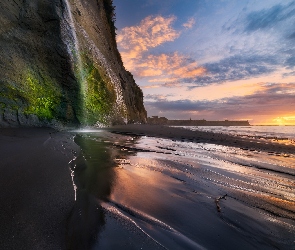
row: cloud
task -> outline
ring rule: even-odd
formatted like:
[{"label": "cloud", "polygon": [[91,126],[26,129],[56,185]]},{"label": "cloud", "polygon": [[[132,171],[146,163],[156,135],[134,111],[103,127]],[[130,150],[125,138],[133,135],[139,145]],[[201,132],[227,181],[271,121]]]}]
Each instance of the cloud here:
[{"label": "cloud", "polygon": [[[143,78],[147,81],[156,85],[169,88],[178,88],[182,86],[187,86],[191,89],[196,87],[248,79],[267,75],[276,71],[283,67],[291,69],[295,66],[294,54],[289,45],[285,50],[279,52],[276,46],[270,47],[264,40],[258,44],[255,34],[250,35],[244,32],[248,40],[243,40],[236,45],[242,44],[242,49],[238,49],[231,45],[231,52],[218,61],[212,61],[218,57],[212,56],[211,60],[201,65],[194,59],[179,52],[154,54],[152,49],[157,47],[167,42],[171,42],[180,37],[182,31],[173,28],[173,24],[177,17],[148,16],[141,21],[139,25],[125,28],[118,34],[117,40],[122,57],[126,68],[133,73],[137,80]],[[277,5],[271,8],[249,13],[243,20],[245,22],[242,27],[249,31],[253,31],[262,28],[264,29],[285,20],[289,21],[295,9],[295,1],[288,5]],[[183,24],[184,29],[188,29],[194,26],[195,20],[192,18]],[[269,37],[265,40],[269,41]]]},{"label": "cloud", "polygon": [[203,66],[206,70],[206,74],[198,76],[194,79],[195,87],[202,86],[214,83],[221,83],[227,81],[233,81],[251,78],[257,76],[273,72],[276,70],[280,62],[278,58],[272,55],[236,55],[221,60],[217,62],[209,63],[204,64]]},{"label": "cloud", "polygon": [[142,55],[143,52],[147,51],[151,48],[154,48],[166,42],[173,41],[179,37],[180,33],[173,28],[172,25],[176,18],[177,17],[171,16],[166,18],[161,16],[148,16],[140,22],[141,23],[137,26],[126,27],[121,30],[117,36],[117,42],[122,53],[123,59],[127,58],[128,59],[135,58]]},{"label": "cloud", "polygon": [[274,6],[271,8],[253,12],[249,13],[246,18],[246,22],[245,31],[251,32],[254,31],[261,29],[265,29],[270,28],[283,21],[295,16],[295,1],[294,1],[287,5],[283,5],[279,4]]},{"label": "cloud", "polygon": [[212,101],[208,101],[204,100],[200,101],[193,101],[188,99],[178,100],[168,100],[168,98],[160,98],[156,95],[149,95],[149,101],[145,102],[145,105],[149,113],[157,111],[161,111],[161,115],[169,115],[178,117],[182,116],[186,116],[190,113],[196,113],[199,117],[203,115],[204,117],[209,116],[213,119],[238,118],[247,117],[251,117],[259,115],[280,116],[283,114],[294,114],[295,104],[294,98],[295,90],[295,82],[293,83],[286,83],[282,84],[270,83],[265,83],[260,90],[253,94],[241,97],[224,98]]},{"label": "cloud", "polygon": [[[282,57],[278,57],[271,54],[266,55],[254,53],[250,54],[245,52],[222,59],[220,61],[207,63],[203,65],[199,65],[196,60],[177,52],[172,53],[150,54],[150,50],[168,41],[173,41],[180,36],[181,32],[174,29],[172,25],[176,18],[172,16],[167,18],[160,16],[148,16],[140,22],[139,26],[126,27],[117,35],[117,40],[125,66],[131,72],[138,78],[146,78],[150,83],[162,84],[163,87],[180,87],[181,85],[188,84],[190,88],[228,81],[234,81],[258,76],[273,72],[278,68],[279,64],[291,67],[294,65],[294,58],[290,56],[281,63]],[[194,19],[190,19],[183,27],[189,27],[194,24]]]},{"label": "cloud", "polygon": [[182,84],[181,84],[177,82],[166,82],[162,85],[165,87],[170,88],[177,88],[182,87]]},{"label": "cloud", "polygon": [[142,77],[158,76],[162,74],[162,71],[159,69],[152,68],[148,68],[146,69],[145,69],[141,71],[140,71],[139,75]]},{"label": "cloud", "polygon": [[169,84],[167,83],[172,83],[177,81],[177,78],[161,77],[163,78],[153,78],[148,81],[151,82],[157,82],[167,84],[165,83]]},{"label": "cloud", "polygon": [[[206,69],[198,65],[196,61],[184,55],[182,55],[176,52],[168,54],[163,53],[158,55],[149,54],[150,50],[159,46],[166,42],[172,42],[180,36],[181,32],[174,29],[172,26],[176,18],[172,16],[166,18],[161,16],[149,16],[141,21],[139,25],[122,29],[117,36],[117,41],[124,63],[125,67],[135,75],[135,77],[144,78],[149,78],[149,82],[162,83],[164,87],[177,87],[183,80],[181,79],[192,79],[205,73]],[[196,21],[192,18],[182,26],[187,29],[192,28],[195,22]],[[173,82],[173,84],[167,84]]]},{"label": "cloud", "polygon": [[141,87],[145,89],[150,89],[157,88],[161,87],[161,85],[149,85]]},{"label": "cloud", "polygon": [[145,100],[149,100],[153,101],[157,100],[158,101],[165,100],[169,97],[174,96],[170,94],[167,95],[155,94],[149,94],[145,96]]},{"label": "cloud", "polygon": [[172,54],[148,55],[142,62],[138,62],[136,67],[134,71],[136,75],[141,76],[146,76],[145,71],[158,73],[153,75],[156,76],[163,75],[159,78],[154,78],[150,79],[150,82],[165,82],[163,83],[171,82],[175,82],[182,81],[182,79],[191,79],[203,74],[207,71],[205,68],[198,65],[197,62],[185,56],[176,52]]},{"label": "cloud", "polygon": [[184,23],[182,26],[187,29],[191,29],[195,24],[195,19],[193,18],[191,18],[187,21],[189,22]]},{"label": "cloud", "polygon": [[291,68],[295,67],[295,56],[294,55],[290,55],[288,59],[287,57],[286,64],[289,69],[291,66]]},{"label": "cloud", "polygon": [[291,71],[293,72],[283,73],[282,77],[285,77],[283,78],[291,76],[295,76],[295,71]]}]

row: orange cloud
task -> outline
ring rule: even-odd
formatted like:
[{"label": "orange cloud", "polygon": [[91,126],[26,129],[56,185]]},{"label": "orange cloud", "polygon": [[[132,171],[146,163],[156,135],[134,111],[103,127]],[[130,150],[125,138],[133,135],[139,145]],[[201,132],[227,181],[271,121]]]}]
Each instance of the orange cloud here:
[{"label": "orange cloud", "polygon": [[182,78],[193,78],[197,76],[202,75],[206,72],[206,69],[203,67],[198,67],[197,64],[193,64],[195,65],[189,65],[185,67],[181,67],[181,68],[175,70],[174,73],[176,75]]},{"label": "orange cloud", "polygon": [[155,69],[151,68],[144,70],[138,72],[138,75],[141,77],[145,77],[158,76],[162,74],[162,71],[160,70]]},{"label": "orange cloud", "polygon": [[158,88],[162,86],[158,85],[148,85],[146,86],[141,87],[147,89]]},{"label": "orange cloud", "polygon": [[[148,77],[149,82],[167,83],[178,82],[174,86],[178,86],[182,79],[192,79],[195,77],[206,73],[206,69],[200,66],[189,58],[176,52],[172,54],[148,55],[148,51],[166,42],[173,41],[180,36],[181,32],[174,29],[172,25],[176,18],[173,15],[167,18],[160,16],[148,16],[140,22],[139,26],[125,27],[117,36],[117,42],[121,53],[125,68],[133,73],[136,77]],[[196,21],[192,18],[182,26],[187,29],[191,28]]]},{"label": "orange cloud", "polygon": [[162,82],[166,83],[173,82],[177,81],[177,78],[172,78],[166,77],[168,78],[153,78],[148,81],[151,82]]},{"label": "orange cloud", "polygon": [[194,25],[195,23],[195,19],[193,18],[191,18],[187,21],[189,22],[184,23],[183,26],[184,27],[187,29],[191,29]]},{"label": "orange cloud", "polygon": [[[206,68],[198,66],[197,62],[193,62],[188,58],[175,52],[175,53],[168,55],[169,54],[154,55],[150,55],[141,63],[137,64],[136,71],[138,75],[143,75],[139,72],[145,72],[147,69],[149,72],[156,71],[161,71],[163,77],[159,78],[153,78],[148,81],[153,82],[179,82],[182,78],[188,79],[192,79],[195,77],[206,73]],[[158,76],[161,74],[157,75],[156,74],[152,76]],[[148,75],[151,76],[153,75]]]},{"label": "orange cloud", "polygon": [[151,48],[156,47],[166,42],[173,41],[179,37],[180,33],[174,29],[173,30],[172,23],[177,19],[173,16],[167,18],[160,16],[148,16],[140,22],[138,26],[127,27],[122,30],[117,36],[117,42],[120,49],[127,53],[131,54],[130,58],[134,58],[141,55],[144,52]]}]

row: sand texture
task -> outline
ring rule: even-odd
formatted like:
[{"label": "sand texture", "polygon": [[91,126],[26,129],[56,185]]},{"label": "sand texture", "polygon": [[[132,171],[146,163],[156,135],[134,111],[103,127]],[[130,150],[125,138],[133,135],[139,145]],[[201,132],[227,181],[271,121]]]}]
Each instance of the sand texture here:
[{"label": "sand texture", "polygon": [[8,129],[0,129],[0,157],[1,161],[0,168],[0,219],[1,223],[0,228],[0,243],[1,249],[65,249],[65,236],[66,220],[68,215],[74,204],[74,193],[70,170],[67,163],[73,158],[72,150],[79,150],[72,140],[72,135],[62,133],[58,133],[52,129]]}]

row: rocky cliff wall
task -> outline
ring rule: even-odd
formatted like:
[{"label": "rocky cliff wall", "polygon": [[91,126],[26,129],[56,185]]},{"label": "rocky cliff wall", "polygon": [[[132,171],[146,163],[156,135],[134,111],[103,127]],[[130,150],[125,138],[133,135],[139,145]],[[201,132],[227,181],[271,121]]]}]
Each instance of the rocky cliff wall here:
[{"label": "rocky cliff wall", "polygon": [[146,122],[146,112],[143,105],[143,95],[130,73],[124,69],[116,44],[110,11],[106,10],[110,5],[110,0],[5,0],[0,2],[0,126],[29,126],[86,125],[142,122]]}]

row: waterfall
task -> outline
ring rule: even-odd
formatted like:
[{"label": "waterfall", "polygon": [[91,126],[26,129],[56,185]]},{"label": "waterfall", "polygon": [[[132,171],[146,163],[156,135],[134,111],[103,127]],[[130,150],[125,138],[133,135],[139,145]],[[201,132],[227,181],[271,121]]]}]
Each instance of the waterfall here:
[{"label": "waterfall", "polygon": [[81,123],[84,119],[85,109],[85,104],[84,100],[85,96],[85,90],[87,82],[86,83],[82,60],[80,52],[79,40],[78,40],[76,28],[74,19],[72,14],[71,7],[69,0],[62,0],[64,5],[62,9],[62,16],[61,29],[62,39],[66,46],[71,59],[72,68],[76,77],[78,81],[79,87],[79,105],[78,118]]},{"label": "waterfall", "polygon": [[[127,112],[127,108],[125,103],[123,99],[123,92],[121,88],[119,86],[121,85],[119,79],[116,75],[111,68],[110,64],[95,44],[90,38],[83,28],[79,25],[77,25],[79,33],[83,35],[83,37],[87,40],[89,53],[90,52],[91,52],[93,61],[98,65],[100,65],[105,69],[107,74],[113,85],[116,92],[116,107],[114,108],[122,108],[126,114]],[[125,116],[124,115],[123,119],[126,124],[127,124],[127,117]],[[119,110],[116,111],[119,112]]]},{"label": "waterfall", "polygon": [[83,68],[82,61],[80,53],[79,42],[77,36],[77,34],[73,17],[70,4],[68,0],[63,0],[64,5],[63,16],[63,20],[61,26],[62,34],[62,38],[66,45],[70,56],[71,56],[72,64],[74,71],[78,78],[80,82],[83,82],[83,74],[82,70]]},{"label": "waterfall", "polygon": [[[74,6],[76,0],[62,0],[63,5],[62,20],[61,28],[62,38],[67,47],[68,52],[71,58],[72,64],[73,69],[78,80],[80,85],[80,97],[81,102],[79,105],[80,110],[82,113],[80,118],[83,119],[87,117],[87,110],[85,102],[87,97],[87,85],[86,74],[82,60],[80,52],[80,45],[83,44],[83,52],[87,54],[96,65],[100,65],[106,72],[113,86],[116,93],[116,103],[113,114],[110,114],[110,118],[118,114],[118,116],[123,116],[124,121],[127,123],[127,108],[125,103],[123,97],[120,80],[113,71],[110,63],[104,56],[96,45],[89,36],[83,27],[79,22],[76,22],[71,10],[71,6]],[[79,41],[83,43],[79,43],[78,34],[81,40]]]}]

